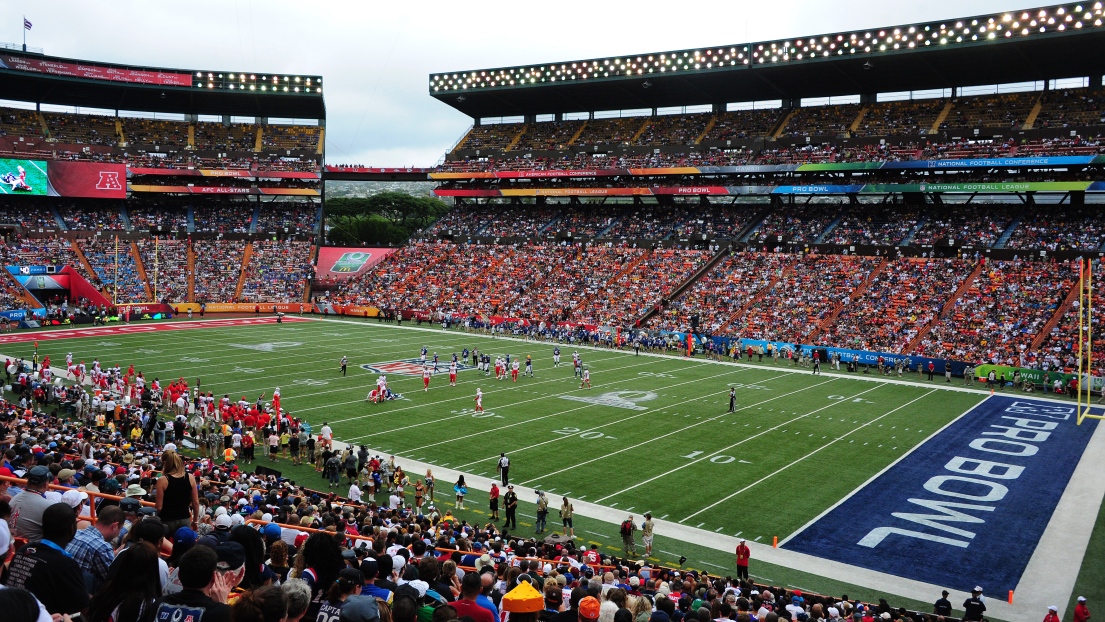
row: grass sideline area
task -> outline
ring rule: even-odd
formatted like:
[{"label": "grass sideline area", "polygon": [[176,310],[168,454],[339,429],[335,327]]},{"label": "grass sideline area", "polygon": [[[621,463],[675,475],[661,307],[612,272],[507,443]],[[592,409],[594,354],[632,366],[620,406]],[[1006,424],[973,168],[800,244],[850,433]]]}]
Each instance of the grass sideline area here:
[{"label": "grass sideline area", "polygon": [[[694,526],[769,544],[774,535],[782,539],[944,424],[984,398],[982,393],[935,391],[928,382],[897,384],[812,375],[809,370],[766,361],[753,368],[579,347],[596,388],[580,390],[571,368],[571,348],[562,344],[562,367],[551,369],[553,345],[435,329],[399,330],[386,326],[360,327],[358,321],[336,320],[261,326],[223,327],[40,341],[40,353],[60,362],[70,350],[78,360],[98,357],[103,365],[134,365],[149,377],[202,379],[201,389],[253,399],[280,386],[285,408],[316,426],[329,421],[337,439],[379,448],[393,454],[475,474],[493,474],[499,450],[512,456],[512,483],[547,489],[554,507],[562,494],[641,515],[645,511]],[[496,381],[473,371],[461,371],[455,389],[446,383],[449,355],[466,347],[494,354],[533,355],[536,378]],[[423,345],[440,354],[441,370],[424,393],[420,376],[388,375],[403,399],[374,406],[363,401],[378,373],[358,367],[416,359]],[[753,560],[752,574],[765,582],[851,598],[874,599],[888,594]],[[686,567],[723,575],[733,572],[732,554],[673,540],[658,532],[653,560],[671,566],[686,554]],[[1105,541],[1100,518],[1079,577],[1078,590],[1101,585]],[[614,524],[578,516],[576,534],[617,552],[620,544]],[[457,516],[484,523],[487,494],[470,489],[468,508]],[[273,465],[295,480],[321,488],[325,481],[310,468]],[[0,344],[2,354],[30,357],[30,342]],[[534,511],[528,495],[521,495],[521,534]],[[816,453],[818,460],[794,460],[829,445],[850,445],[849,451]],[[439,481],[438,501],[451,508],[451,482]],[[483,388],[486,414],[471,411],[476,386]],[[932,604],[896,598],[892,603],[927,612]],[[737,413],[729,415],[727,389],[738,385]],[[601,405],[577,400],[627,391]],[[342,379],[337,371],[340,356],[350,357],[349,376]],[[723,505],[710,505],[744,487],[741,482],[756,483]],[[1097,602],[1091,588],[1078,592]]]}]

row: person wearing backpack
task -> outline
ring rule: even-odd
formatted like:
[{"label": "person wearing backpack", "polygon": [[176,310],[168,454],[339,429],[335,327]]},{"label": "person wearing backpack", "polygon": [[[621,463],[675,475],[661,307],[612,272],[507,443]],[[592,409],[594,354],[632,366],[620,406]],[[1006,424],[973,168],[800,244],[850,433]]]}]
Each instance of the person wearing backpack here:
[{"label": "person wearing backpack", "polygon": [[626,556],[636,556],[636,545],[634,537],[634,532],[638,529],[633,520],[633,516],[629,515],[626,521],[622,523],[620,531]]}]

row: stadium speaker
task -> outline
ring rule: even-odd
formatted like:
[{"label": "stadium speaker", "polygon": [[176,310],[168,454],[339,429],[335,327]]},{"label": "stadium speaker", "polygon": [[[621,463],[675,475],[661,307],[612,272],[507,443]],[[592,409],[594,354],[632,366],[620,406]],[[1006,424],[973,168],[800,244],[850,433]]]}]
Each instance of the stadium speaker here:
[{"label": "stadium speaker", "polygon": [[40,322],[33,320],[24,320],[19,323],[19,328],[40,328]]}]

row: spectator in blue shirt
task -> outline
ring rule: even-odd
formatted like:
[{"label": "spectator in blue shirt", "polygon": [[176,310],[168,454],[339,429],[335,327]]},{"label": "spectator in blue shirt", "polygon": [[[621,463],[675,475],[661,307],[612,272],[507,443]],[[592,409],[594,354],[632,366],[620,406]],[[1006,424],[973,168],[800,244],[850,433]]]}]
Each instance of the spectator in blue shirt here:
[{"label": "spectator in blue shirt", "polygon": [[77,532],[71,542],[66,546],[66,550],[80,566],[89,593],[93,593],[106,579],[108,569],[114,560],[114,552],[110,542],[118,536],[125,520],[124,512],[117,505],[105,506],[99,513],[95,523]]}]

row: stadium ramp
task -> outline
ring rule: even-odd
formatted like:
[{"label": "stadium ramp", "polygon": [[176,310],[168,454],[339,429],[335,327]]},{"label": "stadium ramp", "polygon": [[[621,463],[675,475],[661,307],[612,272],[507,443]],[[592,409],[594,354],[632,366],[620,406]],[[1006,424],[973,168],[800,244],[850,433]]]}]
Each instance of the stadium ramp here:
[{"label": "stadium ramp", "polygon": [[129,245],[131,254],[135,264],[137,272],[145,291],[146,299],[152,302],[157,302],[154,298],[152,289],[140,253],[137,242],[132,240]]},{"label": "stadium ramp", "polygon": [[234,300],[240,300],[243,289],[247,278],[248,268],[253,252],[253,243],[249,241],[244,248],[241,263],[238,282],[235,291]]},{"label": "stadium ramp", "polygon": [[196,256],[189,237],[189,240],[187,250],[187,284],[188,302],[195,302],[195,274]]},{"label": "stadium ramp", "polygon": [[929,130],[929,134],[934,134],[938,132],[941,126],[945,121],[953,108],[953,102],[949,99],[945,104],[945,105],[934,121],[933,124]]}]

